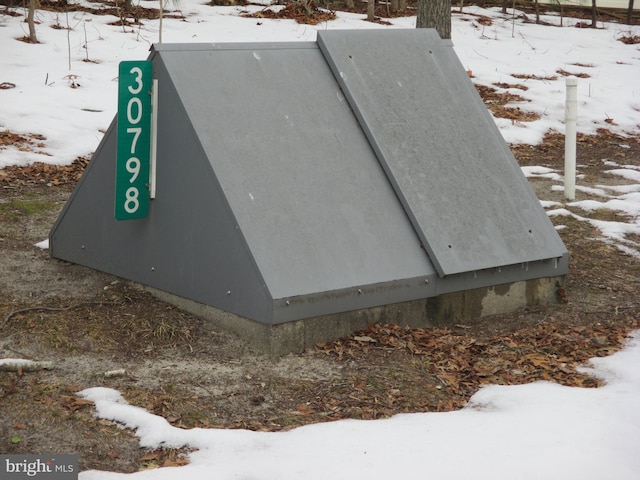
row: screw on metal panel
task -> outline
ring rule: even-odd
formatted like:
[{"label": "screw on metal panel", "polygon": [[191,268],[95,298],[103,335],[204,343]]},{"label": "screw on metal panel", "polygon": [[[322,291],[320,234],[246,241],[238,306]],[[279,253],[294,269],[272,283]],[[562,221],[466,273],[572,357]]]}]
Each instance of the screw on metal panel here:
[{"label": "screw on metal panel", "polygon": [[429,279],[425,279],[424,282],[425,284],[429,284],[430,282],[430,280]]},{"label": "screw on metal panel", "polygon": [[226,293],[226,295],[229,295],[227,296],[231,295],[231,291],[229,289]]},{"label": "screw on metal panel", "polygon": [[152,273],[154,270],[155,272],[155,268],[153,265],[151,268]]},{"label": "screw on metal panel", "polygon": [[290,301],[288,299],[286,302],[285,300],[285,305],[288,306],[290,305]]},{"label": "screw on metal panel", "polygon": [[85,245],[82,245],[81,248],[83,251],[85,249]]},{"label": "screw on metal panel", "polygon": [[362,294],[362,289],[359,288],[357,291],[358,294]]}]

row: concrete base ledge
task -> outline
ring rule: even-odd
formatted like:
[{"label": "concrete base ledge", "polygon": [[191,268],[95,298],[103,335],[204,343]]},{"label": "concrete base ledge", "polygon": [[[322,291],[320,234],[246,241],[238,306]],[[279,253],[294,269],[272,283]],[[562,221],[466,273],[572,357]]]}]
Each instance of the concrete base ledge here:
[{"label": "concrete base ledge", "polygon": [[201,318],[208,320],[213,328],[221,329],[235,333],[248,342],[259,351],[275,356],[301,352],[317,344],[350,335],[375,323],[394,324],[416,328],[437,326],[442,327],[468,322],[485,316],[509,313],[526,306],[557,303],[557,283],[564,287],[564,275],[523,281],[445,294],[439,296],[400,303],[310,318],[274,325],[263,324],[228,312],[150,287],[143,287],[158,298]]}]

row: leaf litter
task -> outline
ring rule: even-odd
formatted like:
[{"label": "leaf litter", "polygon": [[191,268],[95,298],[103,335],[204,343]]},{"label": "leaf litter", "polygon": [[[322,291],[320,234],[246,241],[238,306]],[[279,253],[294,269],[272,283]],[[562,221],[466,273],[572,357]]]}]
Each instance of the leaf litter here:
[{"label": "leaf litter", "polygon": [[[0,346],[12,355],[62,362],[67,366],[49,371],[0,373],[0,413],[6,415],[7,425],[0,424],[0,448],[16,453],[43,449],[53,437],[62,439],[82,456],[81,467],[127,471],[166,465],[164,458],[141,461],[144,454],[132,433],[93,418],[93,407],[72,400],[78,389],[99,384],[119,389],[128,402],[161,416],[178,428],[228,428],[267,431],[287,430],[306,424],[346,419],[379,419],[402,413],[459,410],[471,396],[484,385],[527,383],[542,380],[580,387],[597,387],[599,382],[577,370],[587,359],[616,352],[627,333],[639,327],[637,264],[609,245],[592,241],[597,234],[587,223],[562,218],[568,228],[558,231],[569,250],[572,264],[560,305],[530,307],[522,311],[444,328],[412,329],[379,323],[346,338],[322,344],[300,356],[274,361],[259,357],[225,333],[211,331],[203,321],[168,306],[122,281],[81,270],[77,272],[84,284],[95,276],[101,293],[75,299],[71,291],[50,295],[61,274],[68,280],[77,267],[56,262],[52,277],[43,269],[38,279],[47,298],[14,296],[12,288],[0,292],[0,318],[11,318],[1,329],[6,342]],[[34,165],[4,168],[0,183],[8,198],[46,198],[68,195],[88,160],[80,158],[70,166]],[[603,131],[597,136],[578,135],[578,148],[585,159],[583,184],[600,185],[610,177],[601,157],[637,164],[640,142]],[[35,233],[16,227],[14,234],[5,230],[1,259],[45,236],[57,211],[47,211],[37,216],[21,216],[3,223],[4,227],[38,221]],[[555,169],[564,144],[560,135],[551,132],[541,146],[512,146],[520,165],[542,165]],[[126,375],[107,378],[102,374],[109,369],[126,369]],[[549,180],[532,180],[535,186],[549,186]],[[36,260],[30,252],[25,258],[31,266]],[[10,443],[11,435],[20,435],[20,443]],[[545,190],[540,198],[551,198],[553,191]],[[67,308],[84,301],[82,308]],[[45,304],[48,310],[33,308]]]},{"label": "leaf litter", "polygon": [[[444,411],[462,407],[481,386],[490,384],[509,385],[528,383],[543,380],[576,387],[600,387],[599,381],[577,370],[590,358],[610,355],[618,349],[630,331],[638,327],[637,318],[626,323],[585,325],[570,325],[547,322],[506,334],[494,336],[477,336],[466,332],[466,325],[451,330],[447,328],[415,329],[393,325],[375,324],[351,337],[317,345],[318,351],[342,361],[358,360],[377,352],[395,355],[402,353],[421,359],[421,375],[435,379],[435,389],[446,389],[447,397],[443,404],[425,405],[427,410]],[[330,409],[339,405],[342,411],[348,411],[345,405],[336,404],[333,398],[327,401]],[[396,399],[380,397],[379,401],[394,404]]]},{"label": "leaf litter", "polygon": [[[548,312],[557,308],[529,311],[524,314],[541,322],[507,333],[495,334],[476,325],[462,325],[450,328],[417,329],[413,330],[391,325],[376,324],[353,336],[321,345],[304,355],[304,359],[324,358],[345,367],[343,376],[322,381],[304,381],[283,385],[269,379],[260,381],[265,391],[272,387],[282,387],[282,396],[276,397],[272,391],[251,395],[249,404],[255,410],[233,415],[223,409],[211,409],[212,416],[191,420],[184,407],[193,408],[194,395],[181,402],[177,389],[147,392],[145,397],[141,389],[129,388],[134,378],[107,380],[120,387],[130,399],[139,392],[139,403],[166,416],[174,425],[213,428],[249,428],[257,430],[281,430],[307,423],[345,418],[379,418],[407,411],[440,411],[456,409],[464,404],[466,396],[487,383],[525,383],[538,380],[549,380],[582,387],[597,387],[598,381],[585,377],[575,369],[589,357],[608,355],[617,349],[627,332],[636,328],[640,312],[637,304],[627,303],[619,316],[617,295],[627,291],[605,272],[574,265],[569,280],[569,292],[575,305],[575,293],[581,290],[594,290],[601,303],[594,309],[582,304],[585,320],[574,318],[567,324],[556,324],[553,319],[545,320]],[[17,375],[0,374],[0,398],[20,401],[28,406],[30,398],[20,397],[23,389],[51,407],[62,407],[76,427],[94,429],[96,424],[90,417],[90,404],[81,405],[72,400],[77,388],[62,384],[53,389],[38,373]],[[87,162],[80,159],[74,167],[52,167],[41,164],[0,170],[0,184],[6,191],[31,192],[38,186],[73,186]],[[115,449],[108,450],[106,455],[97,455],[89,444],[82,446],[95,454],[87,466],[106,465],[123,471],[129,468]],[[164,458],[180,454],[166,449],[142,454],[142,467],[166,466]],[[541,157],[556,158],[544,143],[531,157],[532,162],[539,162]],[[38,424],[31,419],[12,423],[16,430],[38,430]],[[112,350],[114,341],[97,344],[97,337],[89,340],[115,358],[122,352]],[[98,421],[99,429],[114,437],[122,432],[106,421]],[[229,394],[237,409],[246,392],[240,391]],[[511,75],[526,80],[556,80],[557,76],[547,77]],[[34,338],[33,331],[26,334],[20,326],[12,325],[11,335],[18,333]],[[184,347],[183,342],[171,340],[164,348],[169,350]],[[523,146],[519,160],[538,147]],[[271,403],[277,407],[264,416],[259,412]],[[28,324],[34,324],[35,311],[24,317]],[[603,249],[602,257],[614,258],[611,250]],[[85,325],[83,315],[74,317],[78,325]],[[56,326],[40,314],[40,322]],[[586,248],[581,259],[587,261],[588,253]],[[617,258],[617,262],[628,262],[628,258]],[[156,354],[144,351],[150,359]],[[571,311],[575,317],[582,312]],[[599,312],[603,303],[607,308]]]}]

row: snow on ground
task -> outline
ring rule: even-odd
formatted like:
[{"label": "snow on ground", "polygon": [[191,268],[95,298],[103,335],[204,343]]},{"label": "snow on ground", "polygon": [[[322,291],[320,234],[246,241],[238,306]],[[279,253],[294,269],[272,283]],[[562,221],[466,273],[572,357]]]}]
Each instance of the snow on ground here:
[{"label": "snow on ground", "polygon": [[[614,246],[626,254],[640,260],[640,244],[632,239],[634,235],[640,235],[640,167],[633,165],[622,165],[602,158],[603,165],[615,167],[605,172],[615,177],[620,177],[637,183],[621,185],[598,185],[594,188],[577,185],[576,189],[599,199],[589,199],[564,203],[541,200],[541,204],[546,209],[549,216],[568,216],[581,221],[588,222],[602,234],[601,240]],[[552,168],[536,166],[526,166],[521,169],[528,178],[543,178],[556,182],[550,189],[564,192],[563,177],[560,172]],[[607,209],[624,215],[629,221],[599,220],[574,213],[567,207],[587,213],[600,209]]]},{"label": "snow on ground", "polygon": [[[73,12],[68,13],[37,11],[37,35],[41,44],[29,44],[15,40],[26,35],[27,27],[22,17],[0,15],[0,42],[3,53],[0,57],[0,81],[15,84],[16,88],[0,89],[0,129],[20,134],[34,133],[46,137],[36,153],[5,147],[0,154],[0,167],[38,161],[55,164],[70,164],[76,157],[94,152],[115,113],[117,104],[117,63],[123,60],[146,58],[151,44],[158,40],[158,21],[144,20],[133,28],[110,24],[118,21],[115,16]],[[504,16],[497,11],[466,6],[463,14],[454,13],[452,28],[454,48],[465,68],[472,72],[476,83],[489,86],[495,83],[518,85],[507,90],[526,99],[519,108],[541,114],[540,121],[516,123],[506,119],[495,120],[508,143],[538,144],[549,129],[563,131],[565,82],[559,70],[588,77],[579,79],[578,131],[592,134],[599,128],[608,128],[620,134],[639,131],[640,118],[640,53],[637,45],[627,45],[617,40],[623,35],[640,35],[640,27],[606,23],[599,29],[575,28],[576,19],[564,19],[562,28],[525,23],[519,11],[514,22],[511,14]],[[364,21],[362,15],[339,13],[337,20],[313,26],[298,24],[291,20],[243,18],[242,12],[261,10],[261,6],[233,7],[211,7],[193,0],[180,0],[179,5],[184,19],[164,19],[163,42],[207,42],[314,41],[318,29],[415,28],[415,17],[392,19],[390,27]],[[542,20],[555,25],[560,25],[560,16],[544,16]],[[492,25],[483,25],[482,17],[492,18]],[[515,78],[513,74],[533,76],[537,78]],[[97,8],[95,3],[85,2],[88,7]],[[152,1],[142,5],[156,6]]]},{"label": "snow on ground", "polygon": [[[619,133],[640,132],[640,53],[637,48],[619,48],[619,39],[631,27],[607,23],[604,29],[575,28],[576,20],[564,19],[564,28],[517,23],[513,29],[512,19],[493,15],[493,25],[487,27],[472,21],[475,28],[469,28],[463,17],[457,19],[453,27],[452,38],[457,52],[463,63],[475,76],[474,82],[486,85],[502,83],[523,85],[529,89],[510,88],[509,92],[520,95],[529,101],[519,105],[521,109],[541,114],[539,121],[524,124],[506,119],[495,120],[508,143],[538,144],[549,129],[564,132],[565,77],[557,71],[563,71],[576,76],[589,75],[578,80],[578,131],[589,134],[595,133],[598,128],[610,128]],[[543,16],[542,20],[554,25],[560,25],[560,17]],[[520,79],[512,75],[531,75],[538,78]]]},{"label": "snow on ground", "polygon": [[[95,401],[98,414],[137,431],[142,447],[196,447],[189,466],[141,472],[130,475],[91,471],[80,473],[81,480],[115,480],[123,477],[172,479],[181,474],[191,479],[350,479],[426,478],[449,479],[603,479],[630,480],[638,478],[640,433],[640,334],[636,334],[624,350],[608,358],[592,360],[592,373],[608,382],[600,389],[578,389],[540,382],[531,385],[486,387],[476,394],[465,409],[457,412],[402,415],[379,421],[344,421],[302,427],[288,432],[272,433],[222,430],[178,429],[142,409],[128,405],[116,391],[100,388],[85,390],[82,395]],[[66,164],[95,150],[116,111],[117,65],[121,60],[144,59],[158,35],[158,21],[145,21],[133,28],[108,24],[118,19],[81,12],[61,13],[37,11],[39,45],[31,45],[15,40],[27,34],[23,18],[0,15],[0,83],[14,83],[16,88],[0,89],[0,132],[43,135],[35,152],[11,147],[0,148],[0,167],[38,162]],[[540,120],[526,123],[495,119],[507,142],[537,144],[549,129],[563,131],[565,84],[561,71],[589,75],[579,80],[578,130],[590,134],[603,127],[621,135],[640,132],[640,49],[617,40],[623,35],[640,35],[640,28],[607,23],[597,30],[575,28],[576,19],[564,19],[564,27],[541,26],[523,22],[522,16],[501,15],[499,11],[466,6],[463,14],[454,14],[452,36],[456,52],[477,83],[490,86],[495,83],[509,84],[504,88],[525,98],[519,108],[540,114]],[[183,19],[165,19],[163,33],[164,42],[199,42],[314,41],[317,29],[374,28],[414,28],[416,17],[393,19],[390,27],[366,22],[361,15],[338,13],[338,20],[310,27],[286,20],[241,18],[242,11],[256,11],[263,7],[210,7],[192,0],[180,0]],[[640,259],[639,247],[625,238],[630,233],[640,234],[640,173],[637,166],[619,164],[603,159],[613,175],[628,180],[624,186],[597,186],[588,193],[600,199],[563,204],[543,201],[550,215],[571,215],[600,227],[605,238]],[[565,206],[586,210],[606,207],[629,215],[631,222],[600,222],[573,214]],[[546,177],[562,190],[562,172],[540,167],[524,167],[525,175]],[[547,15],[543,20],[558,25],[561,18]]]},{"label": "snow on ground", "polygon": [[[542,16],[541,20],[549,25],[526,23],[521,12],[500,13],[499,9],[486,9],[470,6],[452,16],[452,39],[456,53],[477,84],[495,87],[500,84],[499,91],[517,94],[525,100],[511,106],[540,114],[538,121],[526,122],[495,118],[496,123],[508,143],[538,144],[549,130],[564,131],[565,73],[580,76],[578,90],[578,131],[592,135],[601,127],[622,135],[640,133],[640,47],[619,42],[622,36],[640,36],[640,27],[603,22],[598,29],[576,28],[579,20],[551,15]],[[117,67],[120,60],[145,59],[152,44],[159,39],[159,21],[144,20],[138,25],[122,27],[115,16],[75,12],[68,13],[37,11],[39,44],[33,45],[15,40],[28,34],[23,18],[0,15],[0,42],[3,46],[0,62],[0,84],[14,84],[16,88],[0,89],[0,132],[6,130],[18,134],[35,134],[39,136],[34,147],[5,146],[0,149],[0,166],[29,164],[35,161],[54,164],[69,164],[79,156],[91,155],[117,111]],[[242,17],[243,13],[260,11],[264,6],[228,7],[211,7],[194,0],[180,0],[178,14],[185,18],[164,18],[163,42],[215,42],[314,41],[318,29],[415,28],[415,17],[392,19],[390,27],[364,21],[364,15],[339,12],[336,20],[313,26],[298,24],[294,21]],[[597,208],[612,208],[630,216],[630,223],[592,221],[582,216],[573,217],[592,223],[602,231],[604,238],[631,255],[640,258],[638,245],[627,240],[630,234],[640,234],[640,216],[638,205],[638,185],[603,188],[604,202],[576,202],[570,205],[587,211]],[[609,173],[640,183],[639,172],[626,165],[620,165]],[[544,173],[524,173],[562,181],[562,172],[552,171]],[[99,8],[99,4],[78,0],[88,7]],[[561,211],[553,210],[550,215],[561,215]]]},{"label": "snow on ground", "polygon": [[204,479],[307,480],[332,478],[338,480],[414,478],[493,480],[535,479],[556,480],[636,480],[640,469],[640,458],[637,454],[640,436],[640,333],[636,333],[625,348],[611,357],[592,359],[588,372],[608,382],[604,387],[593,389],[572,388],[546,382],[515,386],[488,386],[476,393],[465,408],[456,412],[405,414],[383,420],[367,421],[349,420],[304,426],[287,432],[256,432],[243,430],[183,429],[173,427],[164,419],[127,403],[117,391],[101,387],[84,390],[80,395],[95,402],[98,415],[136,431],[142,447],[190,447],[198,450],[190,455],[191,463],[186,466],[149,470],[126,475],[88,470],[80,474],[80,480],[115,480],[126,477],[134,479],[172,480],[178,475],[194,480]]}]

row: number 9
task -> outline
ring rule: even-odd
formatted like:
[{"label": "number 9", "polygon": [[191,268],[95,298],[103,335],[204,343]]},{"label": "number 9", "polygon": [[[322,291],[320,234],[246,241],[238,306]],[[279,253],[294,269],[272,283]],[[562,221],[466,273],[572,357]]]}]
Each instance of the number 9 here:
[{"label": "number 9", "polygon": [[140,172],[141,163],[139,159],[135,157],[130,157],[127,161],[125,165],[127,171],[132,174],[132,176],[129,181],[132,183],[136,180]]}]

